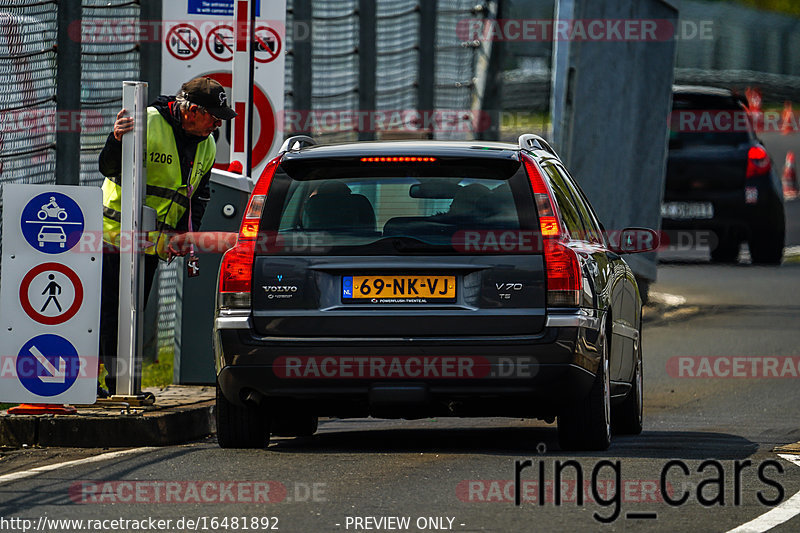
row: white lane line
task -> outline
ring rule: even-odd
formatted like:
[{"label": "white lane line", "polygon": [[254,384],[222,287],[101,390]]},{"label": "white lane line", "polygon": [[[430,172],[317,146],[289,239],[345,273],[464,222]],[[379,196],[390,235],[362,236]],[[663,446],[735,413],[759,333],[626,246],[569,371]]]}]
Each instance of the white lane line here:
[{"label": "white lane line", "polygon": [[682,296],[666,293],[651,291],[649,295],[650,300],[656,303],[674,307],[682,305],[686,303],[686,298]]},{"label": "white lane line", "polygon": [[[727,533],[762,533],[793,518],[800,513],[800,490],[790,498],[771,510],[752,520],[734,529],[728,531]],[[777,454],[782,458],[800,467],[800,456],[784,454]]]},{"label": "white lane line", "polygon": [[21,471],[3,475],[0,475],[0,484],[2,484],[36,475],[61,468],[103,461],[137,453],[141,453],[156,449],[151,447],[137,448],[107,453],[96,456],[70,461],[41,466],[29,470]]}]

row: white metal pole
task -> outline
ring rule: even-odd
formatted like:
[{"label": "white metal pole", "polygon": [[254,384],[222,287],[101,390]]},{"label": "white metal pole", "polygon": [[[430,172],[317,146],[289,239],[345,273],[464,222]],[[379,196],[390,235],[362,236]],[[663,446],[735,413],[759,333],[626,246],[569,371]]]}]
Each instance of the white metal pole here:
[{"label": "white metal pole", "polygon": [[147,116],[146,111],[148,86],[146,82],[124,81],[123,86],[123,106],[134,119],[134,130],[122,137],[122,191],[119,302],[118,351],[116,377],[117,395],[130,396],[140,393],[142,354],[142,317],[144,297],[142,290],[143,283],[144,251],[139,243],[144,240],[139,237],[142,231],[142,207],[145,195],[146,178],[145,157]]},{"label": "white metal pole", "polygon": [[242,164],[244,176],[252,176],[252,142],[254,63],[254,52],[253,48],[256,0],[235,0],[234,24],[235,28],[235,44],[232,71],[232,93],[233,107],[238,115],[234,120],[231,141],[230,161],[237,161]]}]

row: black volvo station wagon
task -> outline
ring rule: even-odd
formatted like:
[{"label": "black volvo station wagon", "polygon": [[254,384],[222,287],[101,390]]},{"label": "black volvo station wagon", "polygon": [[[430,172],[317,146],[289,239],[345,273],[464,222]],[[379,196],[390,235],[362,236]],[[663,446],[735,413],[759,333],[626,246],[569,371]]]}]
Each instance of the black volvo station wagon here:
[{"label": "black volvo station wagon", "polygon": [[217,377],[217,431],[221,447],[266,447],[270,436],[313,435],[319,416],[396,418],[498,416],[557,419],[561,448],[603,450],[610,445],[612,432],[638,434],[642,427],[641,300],[635,279],[621,254],[654,249],[658,244],[654,231],[631,228],[618,232],[606,232],[577,183],[544,138],[524,134],[518,143],[412,141],[317,145],[308,137],[291,137],[263,173],[252,192],[235,246],[226,253],[220,267],[214,336]]}]

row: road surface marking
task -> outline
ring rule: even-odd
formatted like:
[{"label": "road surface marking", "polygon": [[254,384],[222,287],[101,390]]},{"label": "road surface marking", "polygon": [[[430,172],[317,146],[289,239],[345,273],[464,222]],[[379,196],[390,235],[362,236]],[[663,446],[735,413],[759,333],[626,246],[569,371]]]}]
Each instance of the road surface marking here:
[{"label": "road surface marking", "polygon": [[794,257],[800,255],[800,246],[789,246],[784,249],[784,256],[788,258],[789,257]]},{"label": "road surface marking", "polygon": [[[727,532],[728,533],[761,533],[773,528],[791,519],[800,513],[800,490],[790,498],[771,510],[752,520],[738,527]],[[800,467],[800,456],[784,454],[777,454],[782,458]]]},{"label": "road surface marking", "polygon": [[148,447],[144,447],[112,452],[82,459],[46,465],[28,470],[11,473],[0,476],[0,485],[17,480],[65,467],[74,466],[81,464],[87,464],[116,458],[132,454],[153,450],[156,448]]},{"label": "road surface marking", "polygon": [[651,301],[672,307],[680,306],[686,303],[686,298],[682,296],[666,293],[656,292],[652,291],[648,294]]}]

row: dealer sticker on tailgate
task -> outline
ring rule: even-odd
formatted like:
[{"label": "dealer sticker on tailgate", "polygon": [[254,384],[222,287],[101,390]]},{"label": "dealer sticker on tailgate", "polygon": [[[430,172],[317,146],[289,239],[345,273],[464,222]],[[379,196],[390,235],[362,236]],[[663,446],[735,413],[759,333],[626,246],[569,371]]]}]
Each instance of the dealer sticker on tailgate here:
[{"label": "dealer sticker on tailgate", "polygon": [[424,275],[412,275],[408,276],[396,275],[377,275],[375,276],[342,276],[342,295],[343,301],[366,303],[426,303],[432,300],[438,302],[451,302],[456,300],[456,276]]}]

